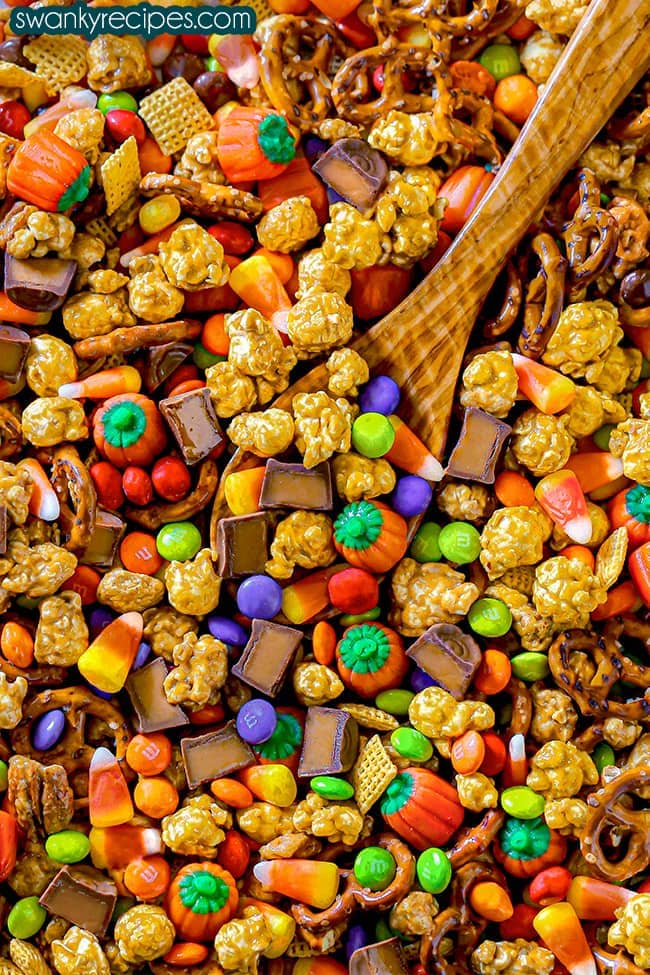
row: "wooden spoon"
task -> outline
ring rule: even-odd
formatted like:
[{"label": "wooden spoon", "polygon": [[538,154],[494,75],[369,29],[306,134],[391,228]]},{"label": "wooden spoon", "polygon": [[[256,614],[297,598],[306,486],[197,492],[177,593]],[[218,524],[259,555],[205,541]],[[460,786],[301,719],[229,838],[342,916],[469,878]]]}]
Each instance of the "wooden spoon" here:
[{"label": "wooden spoon", "polygon": [[[538,103],[490,189],[464,229],[434,269],[401,304],[351,344],[367,361],[372,371],[391,375],[403,390],[401,415],[438,457],[444,448],[457,377],[475,319],[509,253],[515,248],[556,187],[650,65],[650,0],[593,0],[567,46]],[[327,388],[328,373],[323,363],[290,386],[272,405],[289,410],[295,394]],[[224,476],[215,500],[211,525],[211,545],[215,549],[216,523],[229,513],[223,490]],[[259,465],[261,460],[238,449],[223,474]]]}]

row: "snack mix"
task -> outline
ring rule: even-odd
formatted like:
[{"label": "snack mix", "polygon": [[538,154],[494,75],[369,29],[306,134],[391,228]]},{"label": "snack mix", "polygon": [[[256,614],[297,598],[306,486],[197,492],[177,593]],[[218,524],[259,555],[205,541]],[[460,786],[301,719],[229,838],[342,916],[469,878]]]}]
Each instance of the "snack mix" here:
[{"label": "snack mix", "polygon": [[[642,975],[650,965],[650,81],[642,79],[560,184],[509,257],[477,319],[459,379],[445,455],[435,458],[418,434],[407,390],[365,360],[360,335],[399,304],[441,259],[491,185],[589,5],[588,0],[449,0],[417,6],[410,0],[257,0],[255,34],[68,37],[15,36],[6,4],[0,14],[0,240],[4,270],[0,320],[0,975]],[[495,432],[491,465],[485,465],[485,431]]]}]

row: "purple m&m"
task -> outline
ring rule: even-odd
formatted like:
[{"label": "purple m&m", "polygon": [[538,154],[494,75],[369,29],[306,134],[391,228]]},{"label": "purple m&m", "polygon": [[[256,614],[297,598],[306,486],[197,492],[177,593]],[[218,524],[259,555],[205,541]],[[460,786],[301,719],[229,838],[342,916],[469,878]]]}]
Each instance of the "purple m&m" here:
[{"label": "purple m&m", "polygon": [[248,635],[242,626],[236,622],[225,617],[214,615],[208,617],[207,623],[208,629],[211,635],[228,646],[241,647],[245,646],[248,640]]},{"label": "purple m&m", "polygon": [[263,699],[253,699],[244,704],[238,712],[236,720],[236,728],[241,738],[250,744],[260,744],[270,739],[277,725],[277,715],[272,705]]},{"label": "purple m&m", "polygon": [[140,642],[140,644],[132,666],[132,670],[136,670],[143,666],[147,661],[151,653],[151,646],[146,641]]},{"label": "purple m&m", "polygon": [[32,730],[32,744],[35,749],[39,751],[46,751],[52,748],[60,739],[63,733],[65,726],[65,716],[63,710],[59,709],[55,709],[42,715],[34,722]]},{"label": "purple m&m", "polygon": [[109,624],[115,620],[116,616],[111,610],[104,606],[97,606],[92,609],[89,616],[88,623],[91,641],[95,639]]},{"label": "purple m&m", "polygon": [[432,499],[433,491],[431,484],[424,479],[416,475],[408,475],[399,479],[393,493],[391,502],[393,509],[404,517],[412,517],[422,514],[428,507]]},{"label": "purple m&m", "polygon": [[427,687],[436,686],[436,681],[425,672],[419,668],[417,668],[411,673],[409,681],[412,690],[416,693],[418,693]]},{"label": "purple m&m", "polygon": [[355,924],[348,929],[345,946],[346,956],[349,962],[351,956],[355,951],[360,949],[371,943],[371,939],[363,926]]},{"label": "purple m&m", "polygon": [[260,574],[249,577],[242,582],[237,591],[236,600],[239,611],[249,618],[254,618],[270,620],[280,612],[282,604],[282,589],[276,581],[268,576]]},{"label": "purple m&m", "polygon": [[400,401],[400,390],[398,385],[393,379],[386,375],[378,375],[369,381],[360,394],[359,401],[362,412],[376,412],[387,416],[396,412]]}]

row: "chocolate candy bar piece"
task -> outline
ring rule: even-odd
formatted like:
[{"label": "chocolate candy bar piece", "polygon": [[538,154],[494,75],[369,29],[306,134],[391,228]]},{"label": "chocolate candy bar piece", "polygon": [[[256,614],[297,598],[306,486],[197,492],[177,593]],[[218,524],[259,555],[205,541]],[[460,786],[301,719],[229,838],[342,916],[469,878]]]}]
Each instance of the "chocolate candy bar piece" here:
[{"label": "chocolate candy bar piece", "polygon": [[100,508],[96,512],[95,523],[89,544],[80,557],[80,562],[87,565],[95,566],[99,568],[111,568],[115,561],[118,546],[124,534],[126,527],[125,522],[117,515]]},{"label": "chocolate candy bar piece", "polygon": [[346,711],[324,707],[310,707],[307,713],[302,749],[298,769],[298,777],[305,778],[320,775],[337,775],[350,770],[357,757],[359,745],[359,732],[357,723]]},{"label": "chocolate candy bar piece", "polygon": [[349,963],[349,975],[407,975],[408,969],[404,953],[397,937],[381,942],[365,946],[357,950],[351,955]]},{"label": "chocolate candy bar piece", "polygon": [[31,341],[31,337],[27,332],[9,325],[1,324],[0,329],[0,378],[12,383],[16,383],[21,376],[25,365]]},{"label": "chocolate candy bar piece", "polygon": [[269,555],[269,516],[265,513],[255,513],[241,516],[221,519],[217,526],[216,544],[218,556],[217,572],[222,579],[232,579],[248,575],[264,573],[264,567]]},{"label": "chocolate candy bar piece", "polygon": [[8,517],[7,506],[0,504],[0,555],[4,555],[7,550],[7,530],[8,526],[7,521]]},{"label": "chocolate candy bar piece", "polygon": [[363,211],[373,206],[388,180],[388,165],[380,152],[372,148],[363,140],[355,138],[345,138],[337,141],[318,159],[313,168],[328,186],[346,201]]},{"label": "chocolate candy bar piece", "polygon": [[457,442],[449,458],[446,474],[457,479],[475,481],[485,484],[493,484],[495,480],[495,469],[506,440],[511,432],[511,427],[488,413],[470,406],[465,411],[462,428]]},{"label": "chocolate candy bar piece", "polygon": [[17,259],[5,252],[4,279],[4,288],[10,300],[21,307],[34,311],[53,311],[63,304],[71,285],[77,269],[77,261],[57,258],[39,258]]},{"label": "chocolate candy bar piece", "polygon": [[143,367],[143,376],[146,389],[150,392],[155,391],[193,352],[193,344],[181,342],[173,342],[148,349]]},{"label": "chocolate candy bar piece", "polygon": [[251,635],[239,659],[232,668],[232,673],[253,688],[269,697],[274,697],[279,693],[289,669],[292,664],[302,640],[302,631],[266,620],[253,619],[252,624]]},{"label": "chocolate candy bar piece", "polygon": [[231,721],[217,731],[212,731],[197,737],[181,739],[180,746],[189,790],[193,790],[204,783],[230,774],[255,764],[255,756],[248,744],[242,740],[236,730],[235,722]]},{"label": "chocolate candy bar piece", "polygon": [[327,511],[332,510],[333,504],[332,477],[329,462],[324,462],[311,469],[307,469],[301,464],[291,464],[269,459],[266,464],[265,472],[260,495],[260,507],[264,509],[281,507],[304,510]]},{"label": "chocolate candy bar piece", "polygon": [[117,887],[101,873],[93,868],[85,866],[65,866],[55,876],[38,901],[51,915],[61,917],[72,924],[89,931],[101,939],[105,934],[112,916],[117,897]]},{"label": "chocolate candy bar piece", "polygon": [[223,442],[224,437],[207,388],[203,387],[159,401],[159,406],[182,453],[185,461],[189,465],[197,464]]},{"label": "chocolate candy bar piece", "polygon": [[430,626],[407,650],[407,655],[441,687],[457,699],[462,700],[481,661],[481,651],[475,640],[456,625],[441,623]]},{"label": "chocolate candy bar piece", "polygon": [[152,661],[132,672],[126,682],[125,688],[129,695],[136,718],[135,722],[138,732],[147,733],[165,730],[189,724],[189,719],[180,707],[168,702],[164,690],[163,684],[168,672],[167,666],[163,658],[157,657]]}]

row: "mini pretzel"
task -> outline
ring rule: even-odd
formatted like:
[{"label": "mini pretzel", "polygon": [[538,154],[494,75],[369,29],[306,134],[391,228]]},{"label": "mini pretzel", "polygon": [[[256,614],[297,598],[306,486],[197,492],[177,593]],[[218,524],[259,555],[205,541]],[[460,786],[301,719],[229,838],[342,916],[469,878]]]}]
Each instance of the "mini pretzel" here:
[{"label": "mini pretzel", "polygon": [[66,444],[55,451],[52,462],[51,482],[59,499],[60,509],[60,525],[69,537],[64,544],[65,549],[75,552],[83,552],[89,545],[95,524],[97,500],[96,491],[88,470],[75,447]]},{"label": "mini pretzel", "polygon": [[[335,59],[347,57],[348,50],[331,21],[286,15],[279,15],[268,20],[268,28],[263,32],[262,45],[259,53],[260,79],[267,96],[274,107],[303,131],[309,131],[329,114],[332,106],[329,81]],[[297,104],[295,92],[296,87],[305,91],[308,96],[307,104]]]},{"label": "mini pretzel", "polygon": [[615,278],[621,279],[638,264],[645,260],[649,254],[646,244],[650,235],[650,222],[643,207],[637,201],[623,197],[615,197],[609,205],[608,212],[614,217],[618,229],[619,237],[612,268]]},{"label": "mini pretzel", "polygon": [[[624,628],[622,620],[612,620],[605,627],[602,636],[576,629],[565,631],[558,636],[549,649],[548,658],[549,667],[558,686],[567,692],[578,706],[583,716],[601,719],[616,717],[631,721],[642,721],[650,719],[650,668],[635,663],[623,654],[618,639]],[[580,651],[592,658],[597,667],[596,672],[588,684],[584,684],[570,667],[569,658],[572,651]],[[610,700],[609,695],[613,687],[620,679],[643,690],[640,696],[626,700]]]},{"label": "mini pretzel", "polygon": [[415,859],[405,844],[391,834],[382,834],[374,840],[374,845],[380,846],[392,855],[396,864],[396,872],[394,878],[388,887],[380,891],[372,891],[362,886],[357,880],[352,870],[341,870],[340,874],[346,885],[330,907],[320,912],[314,912],[301,903],[292,905],[291,912],[297,924],[309,931],[322,932],[343,922],[358,908],[365,910],[385,910],[393,906],[407,895],[413,884],[415,877]]},{"label": "mini pretzel", "polygon": [[[444,118],[444,99],[441,99],[442,89],[441,83],[446,77],[444,73],[438,83],[438,96],[436,108],[440,104],[440,112],[441,118],[437,119],[441,132],[445,132],[445,141],[462,146],[475,156],[486,159],[494,165],[501,164],[502,154],[497,145],[492,131],[494,116],[493,104],[485,97],[476,93],[460,89],[451,89],[451,112]],[[456,112],[467,113],[470,118],[470,123],[464,122],[455,116]],[[438,113],[434,107],[434,119]]]},{"label": "mini pretzel", "polygon": [[[635,809],[622,802],[623,797],[631,798],[650,785],[650,767],[638,767],[622,772],[602,788],[590,794],[586,800],[588,811],[585,827],[580,836],[580,846],[583,857],[602,878],[610,882],[623,882],[635,874],[643,873],[650,863],[650,809]],[[615,861],[609,860],[607,854],[603,849],[601,839],[612,829],[629,832],[626,851],[622,859]]]},{"label": "mini pretzel", "polygon": [[505,278],[505,285],[504,294],[500,310],[483,325],[483,336],[487,339],[495,338],[504,334],[513,327],[519,315],[523,302],[523,289],[521,275],[513,260],[509,260],[504,268]]},{"label": "mini pretzel", "polygon": [[455,15],[447,12],[449,2],[441,4],[433,0],[421,0],[415,3],[395,3],[391,0],[374,0],[372,13],[367,16],[368,23],[377,34],[379,40],[383,41],[396,34],[399,29],[413,25],[425,25],[433,42],[445,48],[446,59],[450,55],[452,38],[463,38],[472,36],[485,30],[497,11],[498,0],[479,0],[468,13]]},{"label": "mini pretzel", "polygon": [[92,360],[119,353],[126,353],[145,347],[162,345],[185,339],[195,339],[201,334],[202,326],[200,322],[182,319],[176,321],[154,324],[138,325],[116,329],[106,335],[91,337],[76,342],[73,347],[76,356],[81,359]]},{"label": "mini pretzel", "polygon": [[6,405],[0,405],[0,460],[5,460],[19,453],[22,448],[22,431],[21,422]]},{"label": "mini pretzel", "polygon": [[456,869],[483,854],[487,851],[501,829],[505,819],[505,814],[502,810],[494,809],[486,812],[478,825],[464,828],[460,833],[455,844],[450,851],[447,851],[447,856],[453,868]]},{"label": "mini pretzel", "polygon": [[452,47],[452,53],[454,60],[459,59],[473,60],[495,37],[508,31],[523,13],[528,0],[499,0],[494,13],[474,32],[468,32],[455,38]]},{"label": "mini pretzel", "polygon": [[582,169],[578,176],[579,204],[571,220],[563,226],[561,234],[566,244],[568,261],[572,279],[570,296],[576,296],[583,289],[593,282],[613,261],[618,244],[619,234],[615,218],[600,206],[600,188],[595,176],[589,169]]},{"label": "mini pretzel", "polygon": [[205,460],[200,467],[197,483],[192,492],[178,502],[152,504],[145,508],[126,506],[124,512],[127,518],[143,527],[154,531],[166,524],[174,522],[187,520],[205,508],[215,494],[219,479],[217,465],[211,460]]},{"label": "mini pretzel", "polygon": [[42,754],[33,747],[31,738],[33,722],[45,713],[57,709],[63,710],[67,724],[67,728],[62,738],[47,754],[48,764],[61,764],[69,775],[80,770],[86,770],[95,751],[94,747],[85,743],[84,736],[85,723],[88,715],[98,718],[108,726],[114,739],[114,749],[118,762],[124,758],[131,734],[121,713],[113,704],[96,696],[83,687],[78,686],[44,691],[34,696],[24,709],[22,721],[10,734],[11,744],[15,753],[38,759]]},{"label": "mini pretzel", "polygon": [[519,353],[537,360],[542,354],[556,327],[563,308],[565,281],[567,262],[560,252],[555,240],[548,233],[540,233],[531,241],[531,248],[541,264],[538,273],[528,284],[524,307],[524,322],[518,344]]},{"label": "mini pretzel", "polygon": [[67,668],[50,665],[31,666],[27,669],[22,669],[0,656],[0,670],[12,681],[19,676],[27,680],[30,686],[44,686],[48,687],[64,685],[69,673]]},{"label": "mini pretzel", "polygon": [[595,960],[598,971],[601,975],[647,975],[647,971],[640,968],[634,964],[626,953],[620,951],[615,954],[608,952],[597,942],[590,942],[590,947]]},{"label": "mini pretzel", "polygon": [[214,183],[197,181],[179,175],[169,174],[149,173],[141,180],[140,191],[144,196],[151,197],[167,193],[176,196],[184,211],[200,217],[228,219],[251,223],[263,214],[263,203],[252,194],[230,186],[222,186]]},{"label": "mini pretzel", "polygon": [[511,697],[512,710],[510,722],[507,733],[508,739],[516,734],[527,735],[531,724],[533,709],[531,692],[523,681],[512,676],[504,692]]}]

